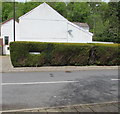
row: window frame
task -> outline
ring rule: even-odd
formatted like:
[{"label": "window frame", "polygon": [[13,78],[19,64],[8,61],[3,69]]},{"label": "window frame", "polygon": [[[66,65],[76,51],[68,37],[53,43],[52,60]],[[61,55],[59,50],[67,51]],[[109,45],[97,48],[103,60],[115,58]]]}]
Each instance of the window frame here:
[{"label": "window frame", "polygon": [[[4,40],[6,46],[7,45],[9,44],[9,36],[4,36]],[[7,37],[7,41],[6,43],[6,39]]]}]

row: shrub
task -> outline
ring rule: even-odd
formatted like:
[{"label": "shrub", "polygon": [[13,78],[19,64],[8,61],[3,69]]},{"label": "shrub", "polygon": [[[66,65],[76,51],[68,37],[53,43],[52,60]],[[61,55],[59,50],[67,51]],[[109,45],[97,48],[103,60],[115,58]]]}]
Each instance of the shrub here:
[{"label": "shrub", "polygon": [[[56,46],[52,53],[53,56],[51,61],[51,65],[59,65],[57,64],[62,65],[86,65],[88,64],[90,45],[88,44],[71,44],[67,43],[69,44],[62,44],[56,45]],[[85,52],[87,53],[84,53]]]},{"label": "shrub", "polygon": [[120,64],[119,59],[120,61],[119,57],[120,58],[119,54],[120,56],[120,51],[118,49],[118,44],[96,44],[92,47],[94,48],[91,48],[90,57],[88,58],[90,58],[89,62],[90,66],[91,64],[100,65],[119,65]]},{"label": "shrub", "polygon": [[[73,65],[77,66],[82,65],[118,65],[120,64],[120,60],[119,58],[120,52],[118,49],[118,44],[94,44],[76,43],[50,43],[36,42],[32,42],[19,41],[15,42],[11,42],[10,45],[10,53],[12,63],[14,67],[23,67],[21,66],[27,67],[46,66],[50,66],[50,65],[54,66]],[[40,54],[36,55],[35,54],[31,54],[28,52],[40,52]]]}]

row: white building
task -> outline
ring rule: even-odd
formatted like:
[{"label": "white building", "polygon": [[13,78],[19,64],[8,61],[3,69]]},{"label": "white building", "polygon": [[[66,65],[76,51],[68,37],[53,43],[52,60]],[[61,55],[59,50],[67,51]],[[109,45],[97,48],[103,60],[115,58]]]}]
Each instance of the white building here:
[{"label": "white building", "polygon": [[[78,25],[68,21],[68,20],[61,15],[48,5],[49,4],[44,3],[40,5],[19,18],[19,21],[15,23],[16,32],[15,33],[16,35],[15,40],[18,41],[30,41],[49,42],[58,42],[81,43],[91,43],[93,34],[89,32],[88,28],[87,30],[83,28],[78,26]],[[14,41],[13,34],[13,19],[11,19],[2,24],[1,29],[1,36],[3,39],[3,53],[5,54],[9,54],[9,43],[13,41]]]},{"label": "white building", "polygon": [[[9,54],[10,53],[9,50],[9,43],[15,40],[14,39],[13,36],[14,38],[13,33],[13,19],[9,19],[11,20],[8,20],[2,24],[1,29],[1,38],[3,38],[3,54]],[[16,33],[16,41],[18,37],[18,24],[19,23],[15,22],[15,27],[16,31],[15,29]]]}]

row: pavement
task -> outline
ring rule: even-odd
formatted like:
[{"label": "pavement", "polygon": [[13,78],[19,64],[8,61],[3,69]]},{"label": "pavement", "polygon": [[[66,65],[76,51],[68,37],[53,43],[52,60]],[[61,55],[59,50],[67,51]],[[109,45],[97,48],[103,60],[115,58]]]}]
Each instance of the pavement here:
[{"label": "pavement", "polygon": [[82,114],[87,112],[91,114],[93,114],[99,112],[106,112],[104,113],[108,114],[112,112],[114,114],[118,114],[120,111],[120,102],[109,102],[107,103],[100,103],[86,104],[67,106],[58,107],[46,108],[37,108],[29,109],[15,110],[7,111],[3,111],[3,114],[6,114],[6,112],[10,112],[8,113],[13,112],[10,114],[22,114],[24,112],[39,112],[41,114],[41,112],[45,114],[51,114],[51,112],[58,112],[62,114],[62,113],[66,113],[66,112],[70,113],[70,112],[75,114],[79,114],[82,113]]},{"label": "pavement", "polygon": [[[59,113],[68,112],[77,112],[75,113],[82,112],[119,112],[120,107],[118,97],[118,66],[81,66],[83,67],[77,66],[78,67],[74,66],[52,67],[44,67],[14,68],[13,67],[10,61],[10,57],[8,56],[0,56],[0,59],[2,59],[2,62],[0,64],[3,79],[2,81],[3,95],[3,104],[4,102],[3,108],[3,112],[12,112],[12,114],[19,112],[43,112],[47,114],[51,112],[61,112]],[[21,104],[17,107],[13,104],[16,102],[17,103],[22,103],[22,101],[26,102],[27,104],[27,100],[31,104],[35,105],[30,108],[30,107],[27,108],[28,105],[23,105],[23,108]],[[35,98],[40,97],[38,101]],[[34,101],[38,102],[34,104],[33,100]],[[36,106],[37,103],[42,105],[40,105]],[[4,104],[8,102],[7,106]],[[46,83],[50,84],[49,87]],[[55,87],[53,83],[57,84],[56,85]],[[23,76],[23,79],[19,78]],[[43,105],[45,102],[47,105]],[[60,84],[62,81],[63,85]],[[48,91],[46,95],[46,90]],[[44,97],[37,96],[40,95]],[[48,105],[49,103],[50,100],[50,105]],[[12,106],[10,103],[12,103],[13,102]],[[25,93],[27,93],[27,97],[26,95]],[[51,96],[49,99],[49,95]],[[41,86],[39,85],[44,84]],[[79,89],[80,91],[77,90]],[[64,100],[63,102],[61,101]]]}]

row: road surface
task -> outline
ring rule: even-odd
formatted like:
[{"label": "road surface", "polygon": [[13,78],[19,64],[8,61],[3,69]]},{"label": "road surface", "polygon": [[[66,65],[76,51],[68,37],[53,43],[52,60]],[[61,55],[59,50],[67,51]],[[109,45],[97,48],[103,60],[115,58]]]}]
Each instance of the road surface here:
[{"label": "road surface", "polygon": [[118,80],[119,82],[118,75],[118,71],[117,69],[115,70],[94,70],[82,71],[78,71],[70,72],[72,71],[60,72],[28,72],[8,73],[3,73],[2,76],[2,95],[3,105],[2,110],[6,110],[25,109],[34,108],[45,107],[64,106],[66,105],[96,103],[104,102],[117,101],[118,99]]}]

